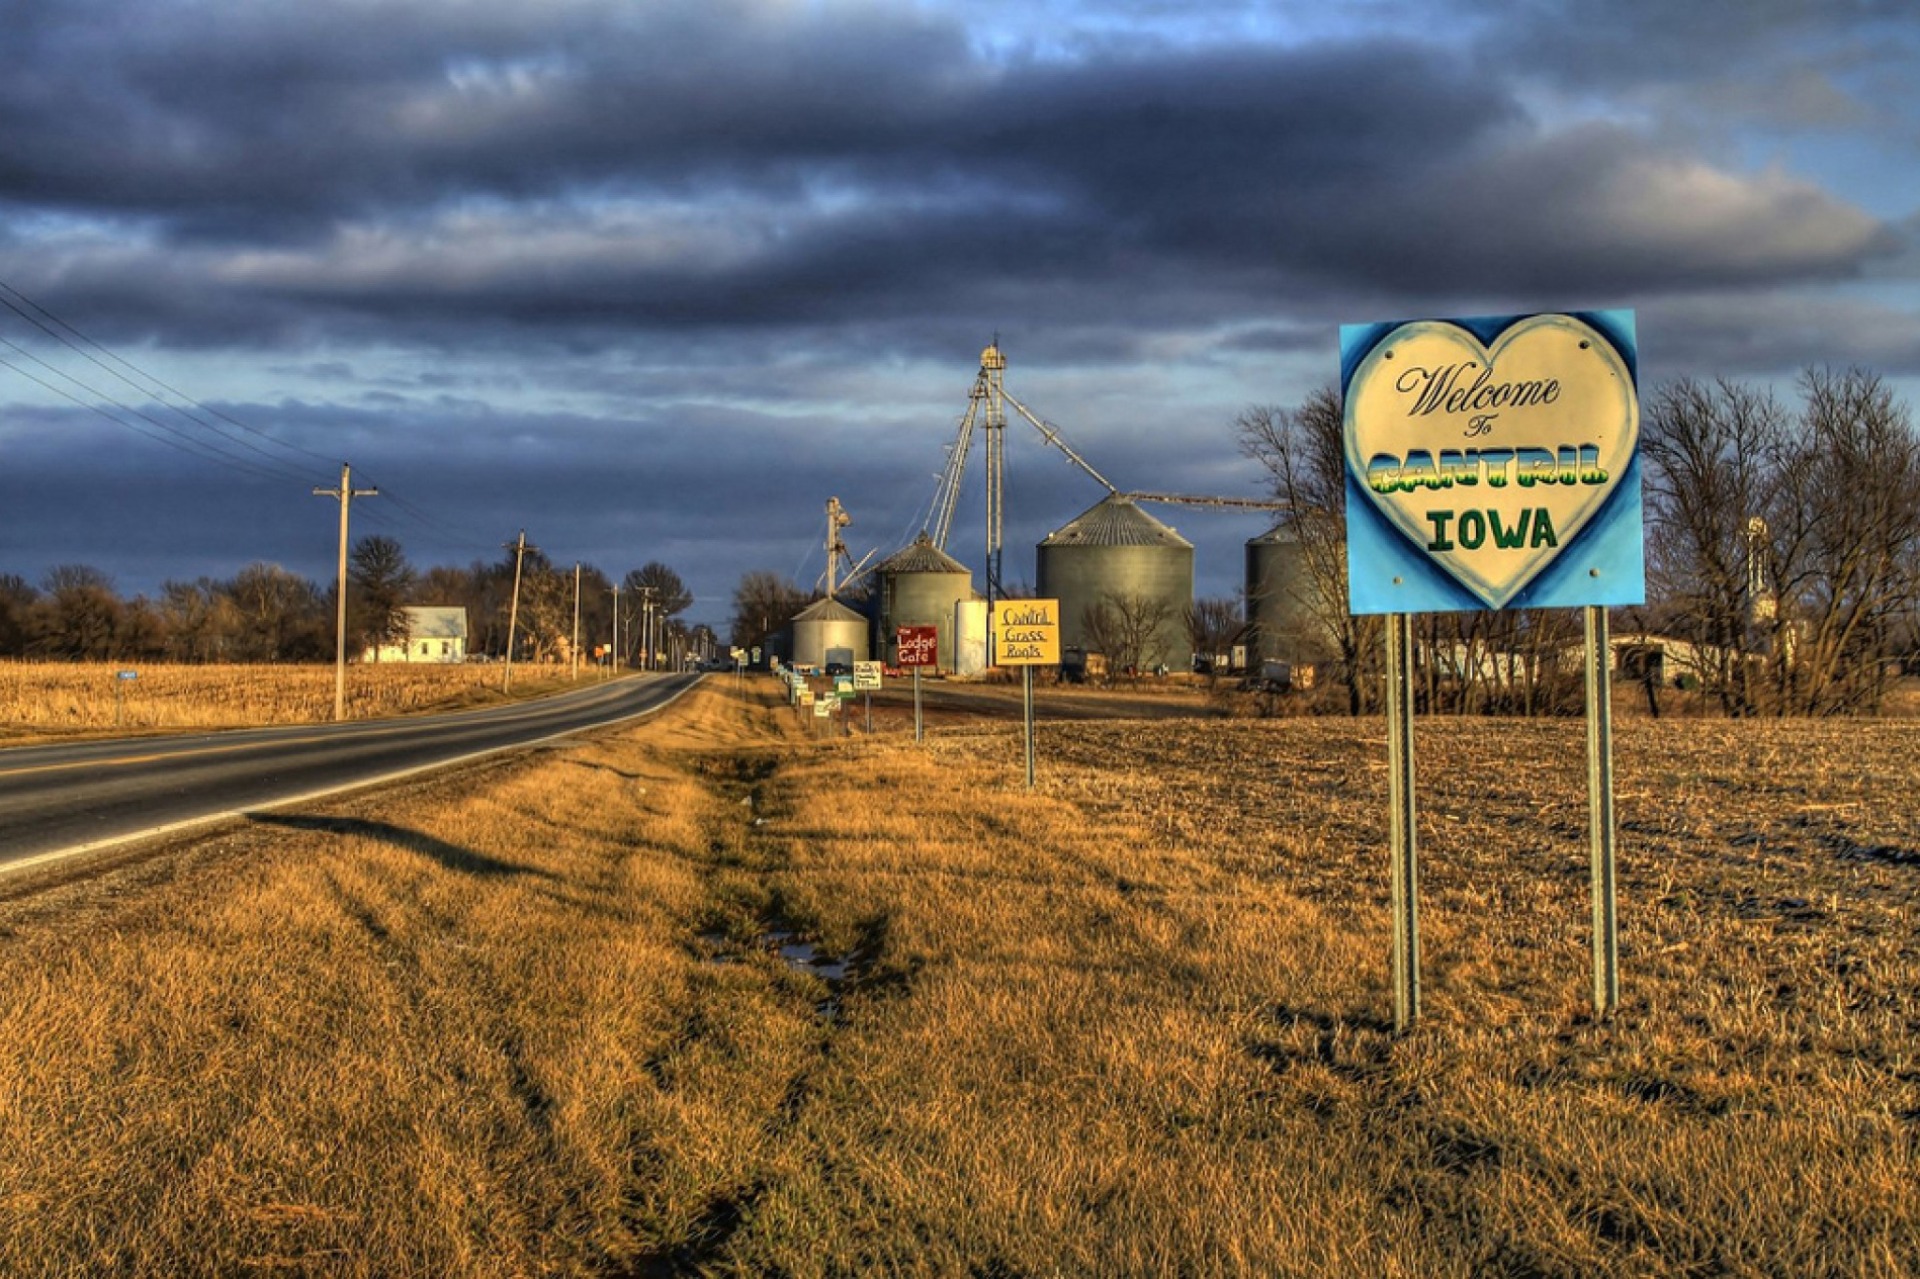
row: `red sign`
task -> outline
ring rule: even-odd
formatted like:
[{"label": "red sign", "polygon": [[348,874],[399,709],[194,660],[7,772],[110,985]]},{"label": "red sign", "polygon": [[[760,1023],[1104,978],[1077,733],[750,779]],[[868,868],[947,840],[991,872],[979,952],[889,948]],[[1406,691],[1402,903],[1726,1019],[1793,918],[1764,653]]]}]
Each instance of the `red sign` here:
[{"label": "red sign", "polygon": [[933,626],[902,626],[897,629],[898,665],[903,668],[925,667],[929,668],[937,666],[937,629]]}]

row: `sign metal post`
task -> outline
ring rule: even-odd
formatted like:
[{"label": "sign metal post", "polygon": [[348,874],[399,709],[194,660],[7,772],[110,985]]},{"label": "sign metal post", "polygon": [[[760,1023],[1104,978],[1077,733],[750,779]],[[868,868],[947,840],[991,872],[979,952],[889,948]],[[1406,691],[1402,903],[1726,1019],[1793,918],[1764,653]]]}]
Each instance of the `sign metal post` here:
[{"label": "sign metal post", "polygon": [[938,658],[937,629],[933,626],[899,626],[896,631],[896,659],[899,666],[911,669],[913,674],[915,741],[924,741],[920,680],[921,668],[936,665]]},{"label": "sign metal post", "polygon": [[1404,1033],[1419,1017],[1421,1003],[1414,790],[1412,613],[1584,608],[1595,1014],[1608,1017],[1619,1005],[1618,949],[1608,607],[1645,601],[1645,569],[1635,316],[1619,310],[1418,320],[1343,326],[1340,337],[1349,612],[1386,619],[1394,1028]]},{"label": "sign metal post", "polygon": [[134,670],[121,670],[116,673],[115,688],[115,726],[116,730],[122,727],[123,719],[123,702],[122,691],[126,686],[128,682],[138,678],[138,672]]},{"label": "sign metal post", "polygon": [[1402,613],[1387,617],[1387,711],[1388,725],[1392,936],[1391,965],[1395,1033],[1404,1033],[1419,1017],[1420,1003],[1417,847],[1415,829],[1415,763],[1413,737],[1414,689],[1411,656],[1412,638],[1411,615]]},{"label": "sign metal post", "polygon": [[1587,727],[1592,909],[1593,999],[1596,1016],[1607,1017],[1617,1011],[1620,1000],[1614,803],[1612,771],[1610,626],[1606,608],[1591,605],[1585,609]]},{"label": "sign metal post", "polygon": [[878,661],[864,661],[853,663],[853,688],[865,693],[866,733],[871,735],[873,731],[872,712],[872,692],[882,687],[884,664]]},{"label": "sign metal post", "polygon": [[993,648],[995,665],[1022,667],[1026,785],[1031,790],[1035,782],[1035,739],[1032,671],[1036,665],[1058,665],[1060,660],[1060,609],[1058,599],[999,600],[994,606]]}]

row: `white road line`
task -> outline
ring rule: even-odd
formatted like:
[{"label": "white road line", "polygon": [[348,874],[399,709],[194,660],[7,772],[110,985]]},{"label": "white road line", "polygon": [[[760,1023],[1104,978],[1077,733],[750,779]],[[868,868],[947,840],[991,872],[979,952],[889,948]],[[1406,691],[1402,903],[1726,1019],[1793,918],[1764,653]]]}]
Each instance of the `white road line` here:
[{"label": "white road line", "polygon": [[664,710],[703,682],[703,675],[662,702],[606,722],[566,730],[532,740],[494,747],[451,758],[240,808],[225,810],[116,836],[51,851],[0,864],[0,878],[38,866],[105,850],[128,843],[157,839],[202,826],[243,818],[252,813],[268,812],[360,789],[391,783],[434,770],[451,767],[506,751],[528,749],[596,729],[609,727]]}]

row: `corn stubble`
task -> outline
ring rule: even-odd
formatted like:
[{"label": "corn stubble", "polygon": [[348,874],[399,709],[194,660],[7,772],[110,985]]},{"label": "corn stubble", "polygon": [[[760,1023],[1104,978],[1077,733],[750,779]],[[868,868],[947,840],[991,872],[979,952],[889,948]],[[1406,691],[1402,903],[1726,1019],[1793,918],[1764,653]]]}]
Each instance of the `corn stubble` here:
[{"label": "corn stubble", "polygon": [[[65,734],[211,729],[325,722],[334,714],[335,667],[318,665],[45,663],[0,661],[0,740],[10,743]],[[496,665],[371,663],[349,667],[344,707],[349,718],[364,719],[502,701],[502,668]],[[513,692],[521,697],[571,686],[565,668],[533,665],[516,680]]]},{"label": "corn stubble", "polygon": [[[816,740],[761,686],[711,682],[661,721],[397,799],[281,815],[170,875],[17,898],[0,914],[0,1272],[407,1274],[1911,1274],[1920,1262],[1920,827],[1910,799],[1920,739],[1908,724],[1631,722],[1617,732],[1625,1009],[1609,1023],[1589,1015],[1584,772],[1579,724],[1423,721],[1419,730],[1426,1018],[1402,1039],[1388,1033],[1384,746],[1377,723],[1311,720],[1041,726],[1040,786],[1027,793],[1017,728],[996,725]],[[781,958],[783,940],[847,962],[843,981]]]}]

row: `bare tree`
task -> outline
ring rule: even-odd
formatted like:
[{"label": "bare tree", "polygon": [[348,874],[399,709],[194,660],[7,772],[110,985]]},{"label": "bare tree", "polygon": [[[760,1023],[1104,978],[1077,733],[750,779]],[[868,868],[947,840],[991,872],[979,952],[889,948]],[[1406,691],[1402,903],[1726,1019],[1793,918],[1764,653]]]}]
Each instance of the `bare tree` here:
[{"label": "bare tree", "polygon": [[1377,706],[1384,630],[1379,618],[1350,615],[1345,534],[1346,470],[1342,400],[1331,386],[1314,391],[1298,409],[1253,405],[1235,419],[1243,452],[1267,470],[1275,498],[1287,503],[1311,589],[1301,593],[1304,603],[1322,623],[1336,655],[1339,677],[1347,689],[1349,712],[1357,715]]},{"label": "bare tree", "polygon": [[163,583],[159,608],[167,633],[167,655],[174,660],[193,662],[219,661],[227,658],[239,629],[239,610],[221,585],[205,575],[192,582],[169,580]]},{"label": "bare tree", "polygon": [[790,580],[770,571],[756,570],[743,575],[734,591],[731,639],[733,644],[742,647],[758,646],[782,628],[808,604],[809,596]]},{"label": "bare tree", "polygon": [[45,655],[76,660],[105,660],[115,655],[117,633],[120,627],[122,606],[106,573],[87,565],[61,565],[49,571],[42,582],[42,592],[34,607],[34,650]]},{"label": "bare tree", "polygon": [[1204,655],[1210,674],[1218,673],[1215,659],[1226,651],[1244,628],[1241,601],[1230,597],[1199,598],[1187,608],[1184,619],[1188,637],[1195,655]]},{"label": "bare tree", "polygon": [[1791,438],[1789,416],[1770,394],[1723,380],[1710,385],[1684,378],[1659,389],[1654,395],[1642,437],[1648,534],[1647,559],[1649,594],[1662,602],[1664,618],[1697,650],[1700,682],[1729,715],[1751,714],[1759,707],[1751,657],[1757,646],[1756,623],[1764,620],[1772,604],[1755,559],[1777,503],[1780,459]]},{"label": "bare tree", "polygon": [[311,582],[271,563],[258,562],[244,568],[221,589],[234,605],[237,627],[232,653],[236,661],[294,661],[319,659],[331,652],[330,612],[325,606],[325,599]]},{"label": "bare tree", "polygon": [[1882,705],[1901,627],[1910,618],[1920,591],[1920,449],[1908,410],[1877,375],[1857,368],[1841,372],[1809,369],[1800,380],[1806,400],[1799,430],[1775,456],[1777,487],[1765,536],[1766,565],[1779,594],[1772,620],[1774,684],[1782,713],[1876,712]]},{"label": "bare tree", "polygon": [[33,607],[39,596],[38,590],[24,578],[17,574],[0,574],[0,653],[9,656],[25,656],[32,635]]},{"label": "bare tree", "polygon": [[1133,677],[1164,662],[1167,655],[1164,631],[1174,616],[1174,606],[1164,598],[1141,593],[1109,591],[1083,609],[1082,623],[1089,651],[1102,653],[1107,659],[1109,672]]}]

